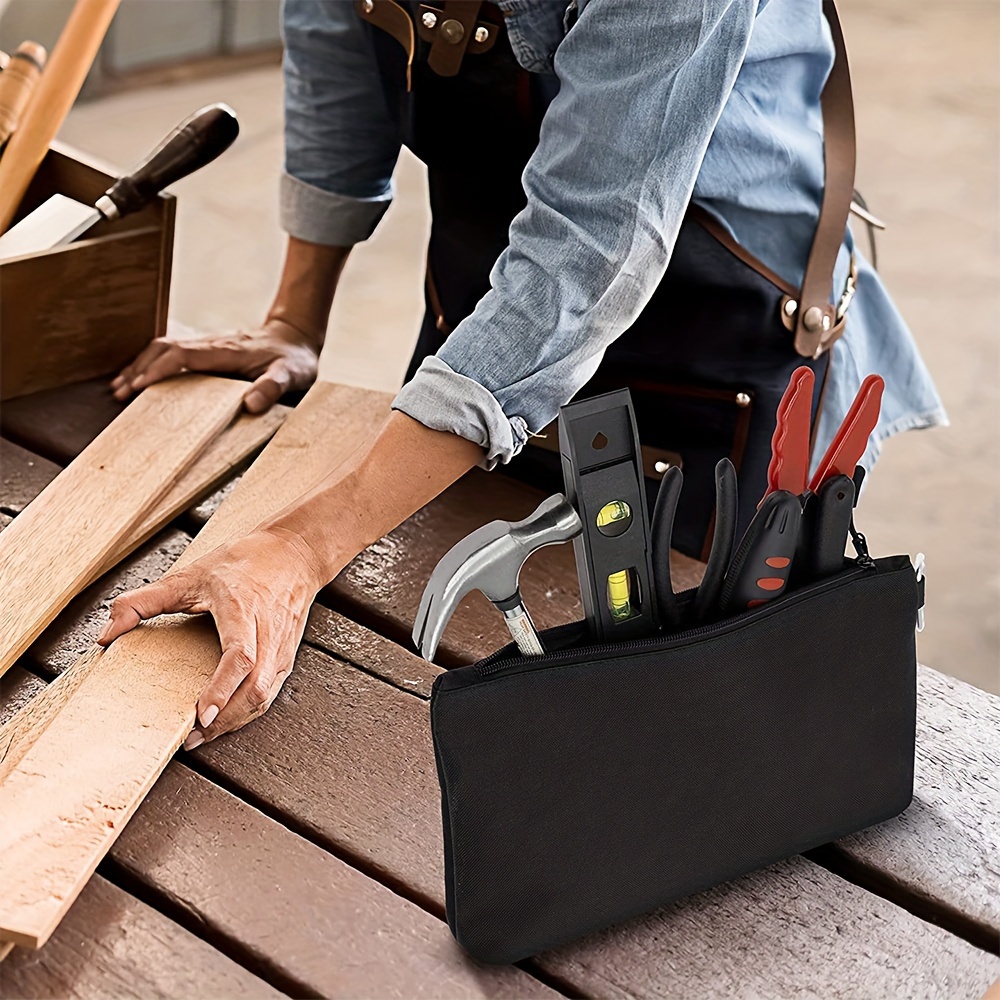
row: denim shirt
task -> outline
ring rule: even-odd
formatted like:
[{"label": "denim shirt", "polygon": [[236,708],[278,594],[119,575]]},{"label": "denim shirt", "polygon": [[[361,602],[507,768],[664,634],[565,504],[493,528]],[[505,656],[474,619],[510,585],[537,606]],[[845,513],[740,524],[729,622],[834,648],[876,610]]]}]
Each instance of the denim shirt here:
[{"label": "denim shirt", "polygon": [[[716,216],[743,246],[794,286],[800,286],[821,204],[824,172],[820,94],[834,58],[833,41],[817,0],[499,0],[517,61],[528,71],[557,74],[560,89],[543,119],[539,143],[522,176],[528,202],[510,226],[510,242],[491,271],[491,289],[398,395],[392,405],[433,429],[450,431],[484,446],[486,467],[510,460],[594,374],[605,350],[638,316],[665,272],[686,207],[692,198]],[[370,40],[349,0],[284,0],[286,159],[281,195],[282,225],[294,237],[330,245],[350,245],[370,236],[393,196],[392,175],[401,143],[387,109]],[[875,371],[887,379],[881,418],[863,462],[871,467],[885,438],[901,430],[947,423],[942,404],[906,325],[873,269],[856,249],[859,276],[844,335],[835,345],[814,454],[822,456],[865,375]],[[854,239],[847,231],[833,287],[843,289]]]}]

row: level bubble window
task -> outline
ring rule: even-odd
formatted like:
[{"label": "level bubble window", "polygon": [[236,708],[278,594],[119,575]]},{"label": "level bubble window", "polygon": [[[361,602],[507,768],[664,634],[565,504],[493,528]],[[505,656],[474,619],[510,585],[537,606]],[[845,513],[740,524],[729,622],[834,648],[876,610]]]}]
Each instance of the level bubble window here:
[{"label": "level bubble window", "polygon": [[614,500],[604,505],[598,513],[596,519],[596,525],[601,534],[610,537],[616,537],[622,535],[631,525],[633,516],[630,506],[623,500]]}]

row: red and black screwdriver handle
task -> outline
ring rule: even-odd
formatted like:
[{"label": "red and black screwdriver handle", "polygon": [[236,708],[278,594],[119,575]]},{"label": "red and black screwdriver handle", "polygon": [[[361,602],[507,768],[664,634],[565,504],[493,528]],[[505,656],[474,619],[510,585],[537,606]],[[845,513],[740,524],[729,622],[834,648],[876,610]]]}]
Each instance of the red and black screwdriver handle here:
[{"label": "red and black screwdriver handle", "polygon": [[727,574],[720,601],[720,608],[724,615],[736,614],[765,603],[781,595],[786,589],[795,559],[802,523],[803,510],[801,498],[785,489],[768,494],[758,510],[738,547]]}]

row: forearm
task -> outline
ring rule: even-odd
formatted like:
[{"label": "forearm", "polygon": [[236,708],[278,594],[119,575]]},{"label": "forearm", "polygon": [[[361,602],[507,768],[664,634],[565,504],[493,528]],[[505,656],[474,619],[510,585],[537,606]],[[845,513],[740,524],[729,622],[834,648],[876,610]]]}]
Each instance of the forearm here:
[{"label": "forearm", "polygon": [[307,242],[290,235],[278,290],[266,318],[267,322],[278,321],[286,324],[305,336],[318,350],[323,344],[334,295],[345,263],[352,247],[329,246]]},{"label": "forearm", "polygon": [[399,525],[479,462],[483,454],[480,446],[453,434],[431,430],[404,414],[394,411],[372,441],[363,445],[317,487],[261,527],[290,539],[298,546],[316,589],[328,582],[360,551]]}]

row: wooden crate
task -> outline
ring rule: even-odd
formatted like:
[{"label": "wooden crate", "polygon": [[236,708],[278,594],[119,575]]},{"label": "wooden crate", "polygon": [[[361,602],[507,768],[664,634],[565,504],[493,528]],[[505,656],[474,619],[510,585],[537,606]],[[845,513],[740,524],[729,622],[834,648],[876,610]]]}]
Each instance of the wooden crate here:
[{"label": "wooden crate", "polygon": [[[176,201],[172,195],[161,195],[152,205],[125,219],[97,224],[76,242],[40,253],[30,254],[0,263],[0,401],[112,373],[133,358],[151,338],[165,333],[169,291]],[[48,153],[24,199],[16,222],[56,192],[92,205],[113,183],[114,171],[64,146],[55,145]]]}]

